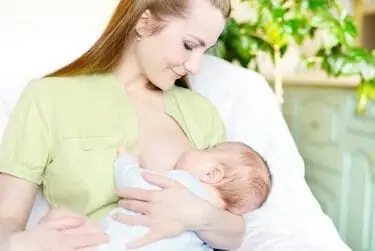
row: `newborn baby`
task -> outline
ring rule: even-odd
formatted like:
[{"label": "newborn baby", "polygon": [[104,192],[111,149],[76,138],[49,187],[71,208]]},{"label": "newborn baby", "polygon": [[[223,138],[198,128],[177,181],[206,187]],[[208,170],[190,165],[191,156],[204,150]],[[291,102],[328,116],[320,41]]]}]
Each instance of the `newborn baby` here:
[{"label": "newborn baby", "polygon": [[[175,169],[162,174],[169,178],[177,181],[188,188],[191,192],[219,208],[225,209],[237,215],[242,215],[261,207],[267,198],[271,188],[271,176],[267,165],[261,156],[245,144],[236,142],[225,142],[206,149],[188,151],[182,154],[176,164]],[[128,214],[137,214],[119,207],[101,221],[101,226],[110,238],[110,243],[99,246],[97,251],[125,251],[127,242],[143,236],[148,232],[147,227],[125,225],[110,218],[116,212]],[[125,153],[120,151],[119,156],[114,165],[116,184],[118,188],[133,187],[148,189],[161,189],[146,182],[142,177],[142,170],[139,166],[136,159]],[[167,251],[171,250],[208,251],[214,250],[207,245],[193,232],[185,232],[178,236],[161,240],[134,250],[143,251]]]}]

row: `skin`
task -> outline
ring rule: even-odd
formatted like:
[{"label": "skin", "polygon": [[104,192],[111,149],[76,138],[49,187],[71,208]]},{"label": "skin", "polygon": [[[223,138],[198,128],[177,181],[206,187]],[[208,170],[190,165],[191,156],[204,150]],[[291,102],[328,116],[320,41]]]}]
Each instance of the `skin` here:
[{"label": "skin", "polygon": [[195,149],[186,152],[182,154],[176,164],[175,169],[186,170],[200,181],[206,188],[210,195],[210,201],[216,208],[224,209],[225,204],[217,190],[214,185],[220,183],[224,177],[225,171],[221,163],[222,158],[225,156],[225,158],[230,157],[227,153],[228,147],[230,148],[232,144],[219,144],[211,148],[201,150]]}]

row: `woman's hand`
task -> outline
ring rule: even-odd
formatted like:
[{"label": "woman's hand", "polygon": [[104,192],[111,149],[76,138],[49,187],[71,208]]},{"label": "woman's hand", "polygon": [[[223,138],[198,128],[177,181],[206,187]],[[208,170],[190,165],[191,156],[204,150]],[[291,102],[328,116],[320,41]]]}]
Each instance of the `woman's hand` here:
[{"label": "woman's hand", "polygon": [[115,214],[114,219],[124,224],[137,225],[142,225],[149,228],[149,232],[144,236],[127,244],[127,248],[137,248],[154,242],[158,240],[178,235],[188,230],[194,230],[202,224],[202,209],[209,203],[194,195],[185,187],[178,182],[156,174],[144,172],[143,176],[146,181],[161,188],[161,190],[147,190],[135,188],[126,188],[118,191],[117,195],[123,199],[119,201],[119,206],[134,212],[140,213],[143,215],[133,215]]},{"label": "woman's hand", "polygon": [[108,238],[100,229],[89,222],[86,217],[80,216],[68,210],[62,209],[52,209],[39,223],[36,227],[28,231],[16,233],[10,238],[9,245],[9,251],[45,251],[49,250],[60,251],[91,251],[96,246],[107,242]]}]

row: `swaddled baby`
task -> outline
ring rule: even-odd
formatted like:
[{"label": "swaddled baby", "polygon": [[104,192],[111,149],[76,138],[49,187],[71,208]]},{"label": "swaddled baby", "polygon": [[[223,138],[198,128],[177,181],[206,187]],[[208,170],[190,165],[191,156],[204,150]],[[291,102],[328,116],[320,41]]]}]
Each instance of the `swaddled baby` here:
[{"label": "swaddled baby", "polygon": [[[243,143],[233,142],[225,142],[206,149],[188,151],[182,154],[176,164],[175,169],[161,174],[169,178],[177,181],[188,188],[192,193],[218,207],[239,215],[252,211],[262,206],[269,194],[271,187],[271,176],[267,165],[261,156],[255,151]],[[101,226],[110,238],[110,243],[100,246],[97,251],[126,251],[126,243],[143,236],[148,232],[148,228],[143,226],[133,226],[120,223],[111,218],[115,212],[127,214],[138,214],[118,207],[101,222]],[[135,158],[120,151],[119,156],[114,165],[116,184],[119,189],[127,187],[134,187],[148,189],[161,189],[146,182],[141,175],[142,171]],[[214,250],[207,245],[193,232],[189,231],[172,238],[164,239],[134,250],[143,251],[172,251],[180,250],[199,251]]]}]

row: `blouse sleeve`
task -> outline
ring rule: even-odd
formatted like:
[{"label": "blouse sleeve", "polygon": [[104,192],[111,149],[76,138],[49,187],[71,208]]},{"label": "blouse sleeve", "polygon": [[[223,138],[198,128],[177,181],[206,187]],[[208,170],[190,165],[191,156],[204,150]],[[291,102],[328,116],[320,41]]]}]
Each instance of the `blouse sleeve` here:
[{"label": "blouse sleeve", "polygon": [[51,136],[50,112],[49,111],[52,107],[48,101],[48,96],[45,91],[42,81],[33,81],[25,87],[16,105],[13,110],[3,136],[3,140],[0,146],[0,172],[8,174],[40,185],[43,179],[43,174],[49,159]]}]

